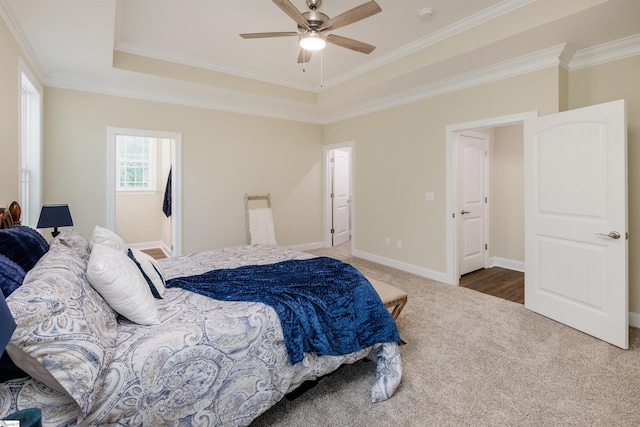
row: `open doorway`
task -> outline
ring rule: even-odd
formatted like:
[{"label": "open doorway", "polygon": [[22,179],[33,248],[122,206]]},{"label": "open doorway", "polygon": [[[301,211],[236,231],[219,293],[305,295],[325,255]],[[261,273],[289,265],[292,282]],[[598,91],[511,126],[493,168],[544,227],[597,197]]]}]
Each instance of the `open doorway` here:
[{"label": "open doorway", "polygon": [[181,254],[181,201],[180,134],[136,129],[108,128],[107,227],[122,237],[130,246],[143,250],[159,250],[167,256],[175,256]]},{"label": "open doorway", "polygon": [[521,123],[457,132],[458,164],[458,213],[457,217],[459,286],[518,303],[524,304],[524,130]]},{"label": "open doorway", "polygon": [[325,147],[325,160],[326,180],[325,203],[325,246],[330,247],[353,243],[353,171],[354,143],[345,143]]},{"label": "open doorway", "polygon": [[[539,117],[534,113],[475,123],[447,127],[447,207],[454,220],[458,209],[456,202],[457,183],[455,134],[461,130],[524,123],[524,193],[525,291],[525,308],[622,348],[628,348],[628,268],[628,241],[620,239],[627,231],[627,174],[625,101],[620,100]],[[459,285],[455,220],[447,222],[447,264],[450,283]]]},{"label": "open doorway", "polygon": [[486,249],[486,267],[495,267],[524,272],[524,214],[523,191],[523,159],[522,150],[524,138],[523,123],[529,117],[535,117],[535,112],[511,116],[501,117],[447,127],[447,210],[450,214],[450,220],[447,224],[447,277],[450,284],[459,285],[461,273],[460,262],[461,250],[459,224],[462,209],[460,205],[459,184],[461,171],[459,170],[458,135],[471,131],[489,135],[487,186],[485,195],[486,199],[486,235],[481,247]]}]

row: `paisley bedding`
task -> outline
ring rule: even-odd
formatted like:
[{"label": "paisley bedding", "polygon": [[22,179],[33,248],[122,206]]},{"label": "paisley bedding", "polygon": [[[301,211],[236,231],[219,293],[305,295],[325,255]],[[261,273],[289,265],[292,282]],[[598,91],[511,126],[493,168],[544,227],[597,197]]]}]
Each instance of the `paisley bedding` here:
[{"label": "paisley bedding", "polygon": [[288,260],[266,265],[250,265],[229,269],[216,269],[200,275],[175,278],[168,281],[165,287],[176,287],[223,301],[247,301],[260,302],[272,307],[278,315],[283,333],[290,363],[294,364],[302,361],[306,351],[322,355],[341,355],[353,352],[380,342],[399,342],[400,338],[394,321],[370,282],[353,266],[330,257],[318,257],[306,260]]},{"label": "paisley bedding", "polygon": [[[79,234],[69,229],[52,241],[50,249],[27,275],[23,285],[6,299],[19,326],[12,339],[13,351],[42,364],[45,375],[38,380],[31,377],[10,380],[0,384],[0,415],[31,407],[41,408],[44,426],[86,425],[169,426],[245,426],[304,382],[334,371],[340,366],[368,357],[377,363],[377,380],[372,386],[371,399],[375,402],[390,398],[400,382],[402,369],[398,346],[394,342],[380,343],[346,355],[327,357],[305,352],[302,362],[290,365],[278,316],[272,308],[259,302],[224,302],[176,288],[167,288],[162,299],[155,299],[160,324],[148,326],[136,324],[114,311],[88,282],[86,272],[92,248]],[[204,273],[210,270],[256,264],[264,265],[291,259],[309,259],[310,255],[277,246],[254,245],[230,248],[160,260],[160,265],[167,279]]]}]

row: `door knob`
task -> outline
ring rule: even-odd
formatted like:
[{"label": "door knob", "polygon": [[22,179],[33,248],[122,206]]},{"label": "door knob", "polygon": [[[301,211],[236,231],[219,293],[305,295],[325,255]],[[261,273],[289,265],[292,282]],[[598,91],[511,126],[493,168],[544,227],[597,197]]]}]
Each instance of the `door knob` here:
[{"label": "door knob", "polygon": [[467,214],[472,212],[470,211],[462,210],[461,213],[462,215]]},{"label": "door knob", "polygon": [[599,236],[608,237],[614,239],[618,239],[621,237],[619,233],[615,231],[612,231],[607,234],[599,233],[595,233],[595,235]]}]

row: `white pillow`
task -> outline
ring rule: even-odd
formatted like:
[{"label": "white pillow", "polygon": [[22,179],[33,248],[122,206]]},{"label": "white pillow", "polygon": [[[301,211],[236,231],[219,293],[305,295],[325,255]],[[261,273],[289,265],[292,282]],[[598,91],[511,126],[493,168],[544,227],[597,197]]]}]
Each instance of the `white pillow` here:
[{"label": "white pillow", "polygon": [[110,230],[96,225],[93,232],[89,243],[92,249],[94,244],[99,244],[106,245],[118,250],[123,253],[126,253],[127,249],[126,244],[122,238],[112,231]]},{"label": "white pillow", "polygon": [[166,283],[164,271],[157,261],[151,256],[137,249],[129,248],[127,254],[133,260],[140,270],[143,276],[147,282],[155,298],[163,298],[165,293],[165,283]]},{"label": "white pillow", "polygon": [[143,325],[156,325],[160,323],[156,302],[146,281],[133,261],[125,254],[109,246],[101,244],[95,244],[92,250],[87,268],[87,279],[92,286],[115,311],[133,322]]}]

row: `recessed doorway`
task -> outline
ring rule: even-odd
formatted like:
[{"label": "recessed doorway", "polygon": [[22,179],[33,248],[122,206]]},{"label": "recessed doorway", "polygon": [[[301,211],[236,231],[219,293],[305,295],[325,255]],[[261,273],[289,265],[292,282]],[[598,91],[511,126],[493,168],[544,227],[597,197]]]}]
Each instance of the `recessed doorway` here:
[{"label": "recessed doorway", "polygon": [[326,173],[325,188],[325,246],[329,247],[341,245],[350,241],[353,246],[354,213],[353,192],[354,184],[353,169],[355,150],[355,143],[336,144],[325,147],[325,169]]},{"label": "recessed doorway", "polygon": [[[181,180],[181,135],[177,133],[135,129],[115,128],[109,127],[107,141],[108,146],[107,197],[107,228],[121,235],[125,241],[133,247],[144,249],[159,247],[169,256],[176,256],[181,254]],[[136,171],[136,167],[128,168],[120,164],[122,155],[118,157],[118,141],[122,145],[123,138],[130,138],[135,141],[152,141],[154,145],[150,156],[140,158],[149,163],[149,167]],[[133,174],[138,173],[142,175],[149,173],[154,176],[154,184],[146,188],[123,191],[120,184],[121,178],[119,172]],[[137,153],[131,157],[135,163]],[[132,180],[135,186],[137,178]]]}]

